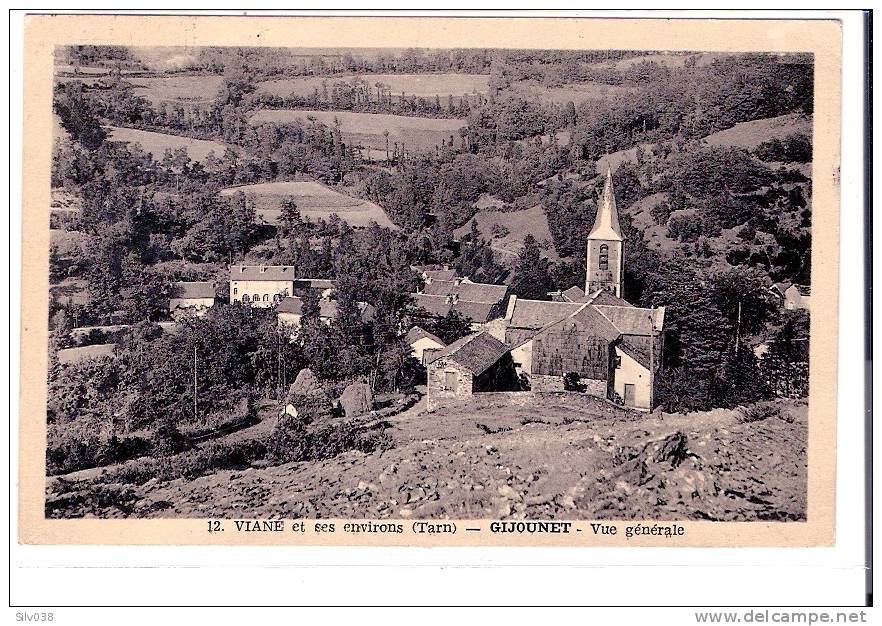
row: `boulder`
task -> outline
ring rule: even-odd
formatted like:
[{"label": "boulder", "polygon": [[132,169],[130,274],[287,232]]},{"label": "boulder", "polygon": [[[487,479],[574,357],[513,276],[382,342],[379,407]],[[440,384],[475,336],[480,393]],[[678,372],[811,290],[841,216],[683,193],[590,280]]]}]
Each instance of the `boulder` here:
[{"label": "boulder", "polygon": [[364,383],[351,383],[344,391],[339,400],[340,405],[344,412],[346,417],[350,418],[369,413],[373,407],[373,397],[369,386]]},{"label": "boulder", "polygon": [[312,371],[308,368],[303,368],[298,374],[293,384],[289,388],[289,395],[297,395],[308,396],[318,391],[323,393],[324,389]]}]

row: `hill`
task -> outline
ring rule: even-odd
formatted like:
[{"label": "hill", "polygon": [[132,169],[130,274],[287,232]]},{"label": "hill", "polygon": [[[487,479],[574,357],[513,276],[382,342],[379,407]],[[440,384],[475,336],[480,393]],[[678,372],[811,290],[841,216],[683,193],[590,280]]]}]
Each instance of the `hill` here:
[{"label": "hill", "polygon": [[791,114],[770,118],[764,118],[740,123],[728,129],[707,136],[702,140],[709,145],[735,147],[751,150],[755,148],[760,144],[775,138],[782,139],[792,134],[799,133],[811,136],[812,132],[812,118],[801,115]]},{"label": "hill", "polygon": [[[548,258],[555,260],[559,258],[553,244],[553,239],[549,229],[547,217],[541,204],[527,209],[516,211],[504,211],[481,207],[474,217],[482,237],[488,240],[493,250],[503,255],[505,260],[510,260],[518,255],[523,245],[524,237],[531,233],[539,243],[547,242],[548,245],[544,252]],[[462,237],[468,234],[472,226],[470,221],[454,231],[455,237]],[[489,206],[486,202],[479,202],[476,206]]]},{"label": "hill", "polygon": [[[224,471],[194,479],[127,486],[136,514],[156,517],[389,518],[602,519],[805,520],[806,502],[806,405],[781,401],[763,412],[717,411],[686,415],[640,414],[618,409],[585,395],[564,393],[539,396],[534,406],[518,407],[494,393],[472,405],[444,412],[443,418],[422,412],[422,404],[389,420],[393,448],[370,454],[353,451],[317,463],[295,463],[260,469]],[[118,517],[123,512],[111,506],[89,509],[89,485],[52,482],[47,505],[52,512],[67,506],[82,507],[101,517]],[[756,421],[746,422],[745,415],[767,415]]]}]

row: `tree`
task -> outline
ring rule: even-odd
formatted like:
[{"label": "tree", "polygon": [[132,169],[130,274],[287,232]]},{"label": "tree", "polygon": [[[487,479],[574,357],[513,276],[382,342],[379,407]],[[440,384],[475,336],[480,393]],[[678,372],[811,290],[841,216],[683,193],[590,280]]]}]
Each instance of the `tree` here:
[{"label": "tree", "polygon": [[296,236],[299,232],[299,230],[303,223],[302,217],[297,205],[293,198],[286,198],[281,202],[281,207],[279,220],[282,234],[286,237]]},{"label": "tree", "polygon": [[552,290],[553,285],[548,266],[548,260],[542,257],[540,247],[533,235],[529,234],[525,236],[523,248],[519,256],[514,272],[514,278],[511,284],[511,291],[520,298],[542,300],[548,299],[548,292]]},{"label": "tree", "polygon": [[84,147],[90,150],[97,150],[104,142],[106,134],[92,105],[85,97],[81,81],[69,81],[57,84],[54,91],[53,106],[55,113],[59,116],[62,127],[76,140]]},{"label": "tree", "polygon": [[471,325],[472,320],[451,309],[444,317],[439,319],[432,325],[431,332],[439,337],[444,343],[449,345],[455,341],[472,333]]}]

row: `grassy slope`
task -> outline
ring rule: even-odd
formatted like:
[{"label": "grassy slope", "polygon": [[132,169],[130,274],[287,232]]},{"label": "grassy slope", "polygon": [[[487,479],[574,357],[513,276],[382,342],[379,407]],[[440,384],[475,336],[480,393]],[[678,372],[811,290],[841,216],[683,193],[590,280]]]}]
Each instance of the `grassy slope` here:
[{"label": "grassy slope", "polygon": [[219,159],[230,146],[219,142],[201,140],[169,134],[118,127],[106,126],[110,140],[134,143],[139,143],[144,151],[151,153],[156,160],[161,160],[166,149],[175,150],[179,148],[185,148],[193,161],[203,161],[212,151]]},{"label": "grassy slope", "polygon": [[[489,206],[486,200],[482,204],[479,200],[478,206],[486,206],[478,211],[475,217],[481,236],[489,241],[494,250],[502,254],[505,260],[509,261],[517,255],[522,247],[524,238],[528,234],[532,234],[540,244],[544,241],[548,243],[545,255],[554,261],[559,258],[553,244],[553,239],[550,232],[546,215],[541,205],[519,211],[498,211]],[[510,232],[503,237],[492,237],[492,227],[497,224],[505,227]],[[456,236],[460,237],[469,234],[471,227],[470,221],[454,231]]]}]

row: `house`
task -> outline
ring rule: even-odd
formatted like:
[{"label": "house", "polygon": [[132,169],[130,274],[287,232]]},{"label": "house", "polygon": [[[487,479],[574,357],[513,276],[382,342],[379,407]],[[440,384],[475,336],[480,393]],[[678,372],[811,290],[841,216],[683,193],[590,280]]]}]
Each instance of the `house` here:
[{"label": "house", "polygon": [[330,298],[336,288],[335,281],[331,279],[301,278],[296,278],[293,283],[293,289],[292,296],[308,290],[314,290],[319,292],[321,297],[326,298]]},{"label": "house", "polygon": [[286,266],[248,265],[240,264],[229,266],[230,284],[230,301],[243,303],[258,307],[269,307],[280,302],[284,298],[293,294],[295,279],[294,266]]},{"label": "house", "polygon": [[479,332],[459,339],[439,352],[432,355],[427,367],[427,411],[433,411],[442,407],[451,406],[468,401],[476,393],[495,391],[511,391],[519,389],[516,374],[508,346],[496,339],[486,332]]},{"label": "house", "polygon": [[422,364],[426,365],[426,357],[437,351],[443,350],[446,345],[440,338],[418,326],[413,326],[405,337],[405,340],[411,348],[413,356]]},{"label": "house", "polygon": [[421,291],[411,295],[417,307],[425,310],[428,315],[435,318],[442,317],[453,311],[472,321],[472,329],[477,332],[484,329],[486,323],[493,319],[502,317],[508,292],[508,286],[472,282],[467,278],[455,277],[451,280],[443,279],[434,279],[427,282]]},{"label": "house", "polygon": [[[303,299],[297,296],[289,296],[280,301],[276,309],[278,324],[292,327],[292,334],[299,328],[302,316]],[[319,318],[327,325],[337,316],[337,301],[327,298],[320,298],[319,303]],[[367,322],[373,320],[377,310],[370,304],[359,301],[358,306],[363,321]]]},{"label": "house", "polygon": [[169,313],[174,316],[191,312],[197,316],[203,316],[207,310],[215,304],[215,290],[213,284],[209,282],[175,282],[172,286],[172,291],[169,303]]},{"label": "house", "polygon": [[798,285],[787,282],[779,282],[772,285],[769,290],[774,297],[778,306],[788,310],[810,310],[810,286]]},{"label": "house", "polygon": [[787,310],[810,310],[810,286],[792,284],[784,293],[783,307]]}]

